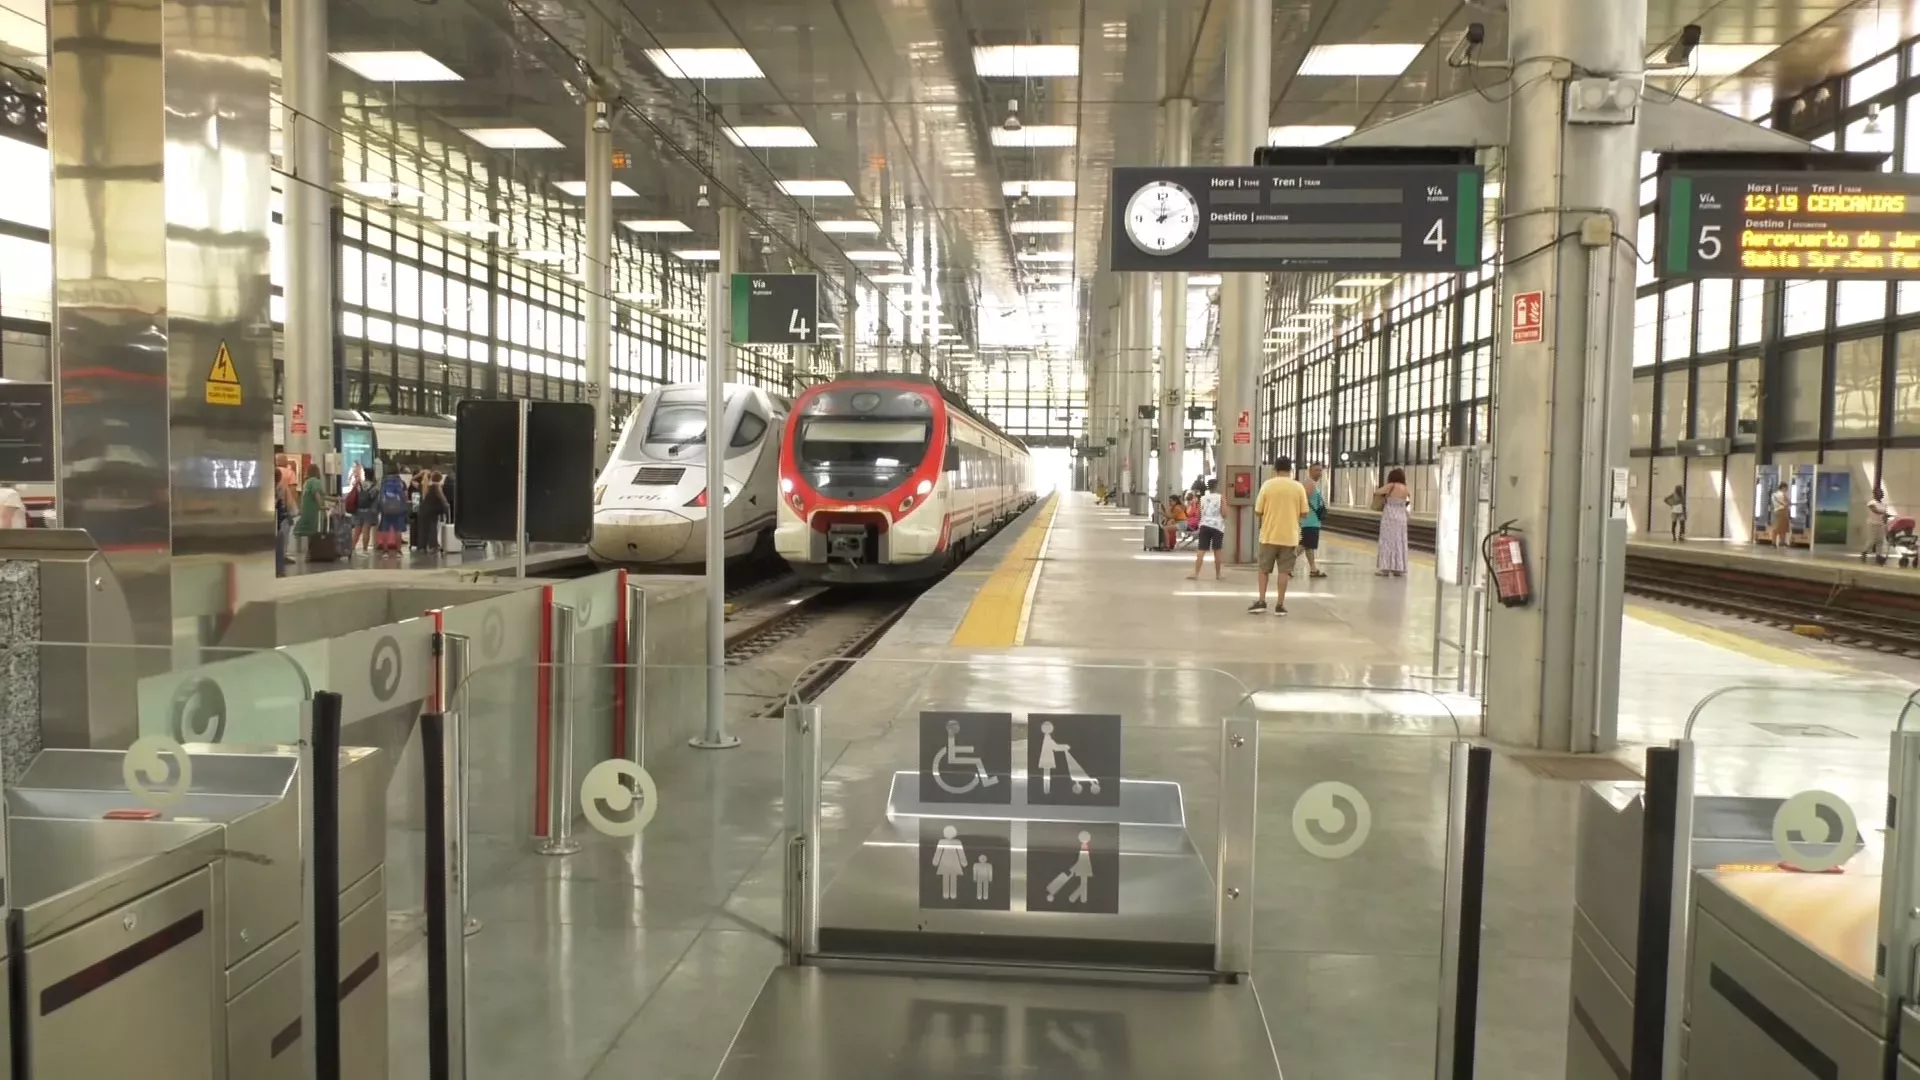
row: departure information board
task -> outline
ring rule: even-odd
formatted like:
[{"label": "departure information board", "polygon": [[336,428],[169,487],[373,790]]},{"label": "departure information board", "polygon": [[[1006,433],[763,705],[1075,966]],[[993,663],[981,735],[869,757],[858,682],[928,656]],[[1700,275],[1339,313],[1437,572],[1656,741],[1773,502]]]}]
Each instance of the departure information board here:
[{"label": "departure information board", "polygon": [[1457,272],[1475,269],[1480,264],[1483,170],[1476,165],[1327,165],[1222,167],[1115,166],[1111,172],[1112,268],[1117,271],[1275,272],[1290,271]]},{"label": "departure information board", "polygon": [[1704,169],[1667,171],[1661,175],[1657,212],[1659,272],[1668,277],[1745,277],[1886,279],[1920,277],[1920,176],[1874,172],[1758,172]]}]

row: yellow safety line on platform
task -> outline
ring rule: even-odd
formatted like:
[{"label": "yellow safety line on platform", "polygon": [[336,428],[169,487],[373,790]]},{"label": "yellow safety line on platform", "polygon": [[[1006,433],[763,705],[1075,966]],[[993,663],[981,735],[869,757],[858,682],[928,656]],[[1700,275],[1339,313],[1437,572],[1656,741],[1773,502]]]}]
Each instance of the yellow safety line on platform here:
[{"label": "yellow safety line on platform", "polygon": [[1040,509],[1034,521],[1012,546],[998,567],[989,574],[952,637],[950,645],[974,648],[1003,648],[1015,645],[1021,637],[1030,592],[1058,504],[1058,496],[1052,496]]},{"label": "yellow safety line on platform", "polygon": [[1800,652],[1754,640],[1736,633],[1690,619],[1680,615],[1639,604],[1627,604],[1626,615],[1645,623],[1674,632],[1701,642],[1744,654],[1767,663],[1799,669],[1838,673],[1854,670],[1840,663],[1806,655]]},{"label": "yellow safety line on platform", "polygon": [[[1805,670],[1842,673],[1854,670],[1846,665],[1833,661],[1809,656],[1794,650],[1757,641],[1733,632],[1674,613],[1631,602],[1624,608],[1627,615],[1641,622],[1677,633],[1703,643],[1731,650],[1768,663]],[[1374,542],[1345,535],[1323,534],[1323,539],[1344,548],[1373,550]],[[1413,552],[1409,555],[1412,563],[1431,566],[1434,557],[1429,553]]]}]

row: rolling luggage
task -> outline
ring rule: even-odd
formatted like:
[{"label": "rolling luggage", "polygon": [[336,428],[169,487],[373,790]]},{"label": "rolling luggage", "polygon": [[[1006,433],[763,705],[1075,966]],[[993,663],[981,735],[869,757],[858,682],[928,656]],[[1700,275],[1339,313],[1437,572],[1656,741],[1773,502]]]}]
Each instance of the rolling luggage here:
[{"label": "rolling luggage", "polygon": [[1160,551],[1169,550],[1166,546],[1166,536],[1164,527],[1156,523],[1150,522],[1145,527],[1145,531],[1143,535],[1143,550],[1154,551]]},{"label": "rolling luggage", "polygon": [[312,563],[338,562],[344,557],[345,546],[334,532],[329,531],[314,534],[308,539],[307,562]]}]

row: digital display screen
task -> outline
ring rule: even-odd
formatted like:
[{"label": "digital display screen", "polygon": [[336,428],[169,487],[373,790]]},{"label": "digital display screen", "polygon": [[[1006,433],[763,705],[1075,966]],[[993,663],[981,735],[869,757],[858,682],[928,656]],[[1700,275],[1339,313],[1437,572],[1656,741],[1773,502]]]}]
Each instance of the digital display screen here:
[{"label": "digital display screen", "polygon": [[1110,173],[1112,268],[1118,271],[1283,272],[1295,271],[1462,272],[1477,269],[1481,261],[1484,169],[1470,165],[1243,166],[1115,166]]},{"label": "digital display screen", "polygon": [[1920,176],[1871,172],[1750,172],[1742,170],[1673,170],[1661,175],[1657,218],[1660,236],[1657,263],[1662,276],[1890,279],[1920,277]]}]

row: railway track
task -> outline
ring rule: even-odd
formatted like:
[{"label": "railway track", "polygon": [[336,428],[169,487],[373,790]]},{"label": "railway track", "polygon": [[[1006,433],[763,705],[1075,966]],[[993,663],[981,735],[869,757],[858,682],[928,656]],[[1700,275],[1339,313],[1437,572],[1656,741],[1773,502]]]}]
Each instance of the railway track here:
[{"label": "railway track", "polygon": [[[768,701],[752,714],[756,719],[779,714],[791,693],[807,702],[848,671],[908,610],[923,589],[903,587],[856,591],[819,586],[802,586],[789,593],[736,609],[725,635],[728,666],[742,668],[744,682],[762,684],[758,693]],[[768,693],[767,676],[780,690],[779,694]]]},{"label": "railway track", "polygon": [[[1920,657],[1920,599],[1902,594],[1828,585],[1818,582],[1758,575],[1725,568],[1693,565],[1629,554],[1625,571],[1625,586],[1628,594],[1727,615],[1813,637],[1893,655]],[[1369,537],[1375,528],[1369,519],[1344,516],[1336,512],[1327,516],[1326,528],[1342,535]],[[1409,524],[1409,547],[1431,553],[1434,543],[1434,524],[1416,521]]]}]

